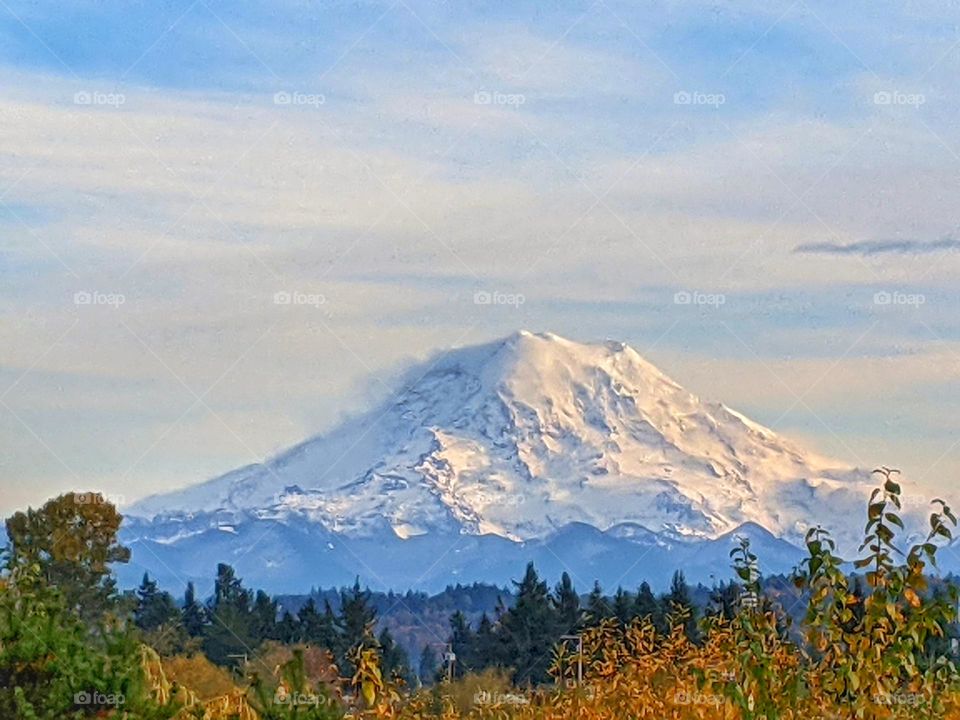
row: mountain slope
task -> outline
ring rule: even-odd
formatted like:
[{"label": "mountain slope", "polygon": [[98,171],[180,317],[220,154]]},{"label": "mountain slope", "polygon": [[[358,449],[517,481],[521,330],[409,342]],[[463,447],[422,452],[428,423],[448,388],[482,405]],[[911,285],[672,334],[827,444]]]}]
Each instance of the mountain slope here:
[{"label": "mountain slope", "polygon": [[746,523],[756,523],[781,538],[797,544],[811,521],[842,529],[841,544],[850,546],[849,517],[861,515],[867,489],[864,473],[809,453],[721,404],[703,403],[622,343],[580,344],[553,335],[521,332],[497,342],[450,351],[413,370],[405,378],[396,397],[329,434],[309,440],[261,465],[248,466],[180,492],[148,498],[128,509],[130,514],[148,518],[206,511],[251,512],[263,519],[301,518],[347,538],[376,537],[387,531],[402,539],[427,534],[495,535],[518,542],[544,538],[573,522],[604,530],[627,522],[674,537],[716,538]]}]

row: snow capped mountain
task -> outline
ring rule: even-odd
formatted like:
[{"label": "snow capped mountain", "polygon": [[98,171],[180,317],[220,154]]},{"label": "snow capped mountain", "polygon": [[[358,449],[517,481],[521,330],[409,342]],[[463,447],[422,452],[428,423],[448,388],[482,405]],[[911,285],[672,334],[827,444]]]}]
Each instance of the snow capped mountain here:
[{"label": "snow capped mountain", "polygon": [[304,527],[345,542],[372,540],[412,549],[414,538],[500,538],[513,545],[554,543],[573,524],[588,526],[615,546],[714,541],[746,524],[761,526],[775,537],[798,545],[810,523],[834,529],[842,547],[853,548],[871,486],[867,473],[812,454],[723,405],[699,400],[623,343],[581,344],[554,335],[520,332],[493,343],[448,351],[407,373],[396,396],[324,436],[313,438],[262,464],[248,466],[185,490],[147,498],[127,510],[132,538],[170,549],[190,543],[216,527],[218,545],[238,537],[238,526],[252,522]]}]

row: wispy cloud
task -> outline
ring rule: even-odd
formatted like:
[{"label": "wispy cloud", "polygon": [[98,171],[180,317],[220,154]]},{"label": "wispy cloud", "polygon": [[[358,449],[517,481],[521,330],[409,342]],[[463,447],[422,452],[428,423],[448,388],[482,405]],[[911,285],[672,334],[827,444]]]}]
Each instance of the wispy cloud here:
[{"label": "wispy cloud", "polygon": [[873,240],[844,243],[827,242],[805,243],[799,245],[794,248],[794,253],[844,256],[858,256],[865,257],[881,255],[920,255],[960,251],[960,240],[949,238],[945,238],[937,240]]},{"label": "wispy cloud", "polygon": [[[956,197],[957,99],[947,92],[960,66],[950,29],[960,20],[956,10],[939,6],[842,4],[772,2],[580,2],[453,5],[420,0],[306,4],[271,0],[146,3],[68,1],[58,14],[27,0],[0,3],[0,390],[31,431],[0,404],[0,512],[83,482],[132,497],[229,469],[333,425],[340,411],[365,400],[355,387],[407,359],[453,344],[481,341],[527,325],[587,340],[611,337],[662,353],[651,358],[701,392],[774,420],[808,388],[811,413],[843,418],[828,429],[798,404],[788,421],[830,438],[879,436],[875,423],[862,421],[875,388],[931,386],[930,396],[951,397],[949,362],[890,366],[888,345],[917,358],[941,343],[960,354],[960,324],[956,319]],[[523,294],[522,306],[476,304],[476,291]],[[903,406],[912,419],[946,415],[926,395]],[[727,298],[722,308],[673,302],[676,290]],[[823,262],[825,257],[884,255],[912,262]],[[75,302],[77,292],[126,298],[121,306]],[[325,299],[320,304],[277,304],[277,292]],[[208,395],[191,412],[170,429],[195,400],[185,386]],[[922,306],[891,300],[923,296]],[[910,451],[910,437],[892,455]]]}]

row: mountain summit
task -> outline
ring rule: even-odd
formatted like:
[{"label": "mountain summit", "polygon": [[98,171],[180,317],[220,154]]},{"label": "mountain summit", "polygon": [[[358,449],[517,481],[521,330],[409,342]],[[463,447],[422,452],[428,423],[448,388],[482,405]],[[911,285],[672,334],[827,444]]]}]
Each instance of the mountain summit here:
[{"label": "mountain summit", "polygon": [[312,524],[335,536],[359,539],[391,535],[403,540],[421,536],[496,536],[515,543],[542,540],[575,523],[617,536],[636,531],[683,541],[715,539],[751,522],[778,537],[798,545],[810,523],[838,529],[842,546],[852,517],[861,517],[868,488],[866,473],[813,454],[721,404],[703,402],[623,343],[582,344],[554,335],[519,332],[499,341],[448,351],[406,373],[395,396],[372,410],[261,464],[249,466],[187,489],[142,500],[126,511],[152,528],[165,527],[169,537],[153,539],[171,544],[189,533],[176,523],[201,511]]}]

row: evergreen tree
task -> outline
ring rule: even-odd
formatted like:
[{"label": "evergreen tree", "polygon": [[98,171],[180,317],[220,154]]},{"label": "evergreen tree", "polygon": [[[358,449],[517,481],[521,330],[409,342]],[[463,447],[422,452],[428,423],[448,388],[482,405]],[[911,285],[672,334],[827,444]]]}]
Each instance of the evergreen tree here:
[{"label": "evergreen tree", "polygon": [[214,593],[209,610],[210,621],[204,631],[203,648],[205,653],[212,662],[222,665],[238,665],[242,656],[249,657],[258,645],[251,610],[251,593],[242,586],[242,582],[236,577],[233,568],[225,564],[218,564]]},{"label": "evergreen tree", "polygon": [[681,616],[685,617],[684,624],[685,634],[693,641],[698,641],[699,635],[697,628],[696,610],[691,599],[689,587],[686,582],[684,574],[681,570],[676,570],[672,578],[671,588],[666,598],[666,606],[675,623]]},{"label": "evergreen tree", "polygon": [[279,641],[285,644],[293,644],[299,641],[300,637],[300,628],[296,618],[288,611],[284,611],[281,618],[277,623],[276,634]]},{"label": "evergreen tree", "polygon": [[194,584],[190,581],[185,589],[184,600],[182,610],[182,621],[187,634],[191,637],[200,637],[203,633],[205,627],[208,621],[206,610],[202,603],[196,599]]},{"label": "evergreen tree", "polygon": [[562,634],[568,634],[576,632],[580,627],[582,620],[582,616],[580,608],[580,600],[574,588],[569,574],[564,572],[554,591],[553,601],[557,617],[558,628]]},{"label": "evergreen tree", "polygon": [[610,616],[611,612],[610,608],[603,594],[602,589],[598,581],[595,581],[594,586],[587,599],[586,612],[586,624],[589,626],[596,626],[601,620]]},{"label": "evergreen tree", "polygon": [[137,601],[134,613],[135,624],[142,630],[153,630],[180,620],[180,613],[173,598],[169,593],[159,590],[156,582],[151,580],[146,572],[136,593]]},{"label": "evergreen tree", "polygon": [[12,720],[58,720],[62,718],[123,717],[156,720],[174,715],[176,707],[158,708],[145,682],[140,661],[140,640],[129,623],[103,622],[95,626],[85,622],[59,591],[49,585],[39,566],[19,567],[8,559],[0,585],[0,718]]},{"label": "evergreen tree", "polygon": [[311,596],[302,607],[297,612],[297,630],[296,639],[299,641],[314,644],[319,644],[316,639],[321,625],[321,615],[317,610],[314,599]]},{"label": "evergreen tree", "polygon": [[741,594],[739,585],[734,582],[727,583],[722,581],[718,586],[711,590],[710,596],[711,610],[712,614],[727,620],[732,619],[737,614],[739,606],[739,599]]},{"label": "evergreen tree", "polygon": [[31,509],[16,513],[6,520],[6,533],[9,543],[9,564],[11,568],[37,567],[46,583],[60,591],[67,605],[89,623],[99,622],[116,601],[115,582],[110,571],[110,564],[128,562],[130,555],[129,549],[119,544],[117,538],[121,517],[114,506],[97,493],[78,493],[70,492],[48,501],[38,510]]},{"label": "evergreen tree", "polygon": [[353,587],[348,591],[341,591],[340,612],[336,620],[339,633],[335,655],[343,676],[348,677],[352,676],[355,670],[350,654],[358,647],[370,647],[375,645],[374,628],[376,621],[376,613],[370,602],[370,592],[360,588],[359,579],[357,579]]},{"label": "evergreen tree", "polygon": [[474,665],[476,658],[475,636],[463,612],[458,609],[450,619],[451,632],[449,640],[450,649],[454,654],[456,659],[454,667],[454,677],[459,678],[469,672],[479,670]]},{"label": "evergreen tree", "polygon": [[433,683],[439,669],[439,663],[436,652],[431,645],[427,644],[422,649],[418,665],[418,679],[422,685],[429,685]]},{"label": "evergreen tree", "polygon": [[328,601],[324,601],[324,613],[318,612],[315,601],[311,597],[298,613],[299,627],[298,639],[325,649],[335,653],[339,646],[335,615]]},{"label": "evergreen tree", "polygon": [[259,642],[278,639],[277,628],[277,604],[264,591],[259,590],[256,594],[252,610],[252,623],[251,632],[254,638]]},{"label": "evergreen tree", "polygon": [[622,587],[618,587],[613,599],[612,608],[613,616],[619,620],[621,624],[626,625],[633,619],[635,609],[634,604],[634,600],[629,592],[625,591]]},{"label": "evergreen tree", "polygon": [[557,636],[557,618],[551,603],[546,582],[540,580],[532,563],[527,566],[523,580],[516,582],[517,594],[515,604],[506,612],[501,620],[501,629],[504,635],[505,649],[514,667],[514,681],[518,684],[534,684],[544,682],[548,679],[547,669],[550,663],[551,651]]},{"label": "evergreen tree", "polygon": [[634,608],[633,612],[635,617],[644,618],[649,618],[657,628],[662,630],[663,621],[661,608],[649,584],[644,580],[639,588],[634,601]]},{"label": "evergreen tree", "polygon": [[388,629],[384,628],[377,639],[380,646],[381,662],[381,671],[386,678],[394,677],[402,679],[407,685],[412,685],[412,680],[409,659],[405,650],[395,642]]},{"label": "evergreen tree", "polygon": [[501,637],[497,634],[495,626],[485,611],[481,617],[474,638],[474,644],[472,661],[474,670],[478,671],[488,667],[505,665],[508,661],[504,656]]}]

